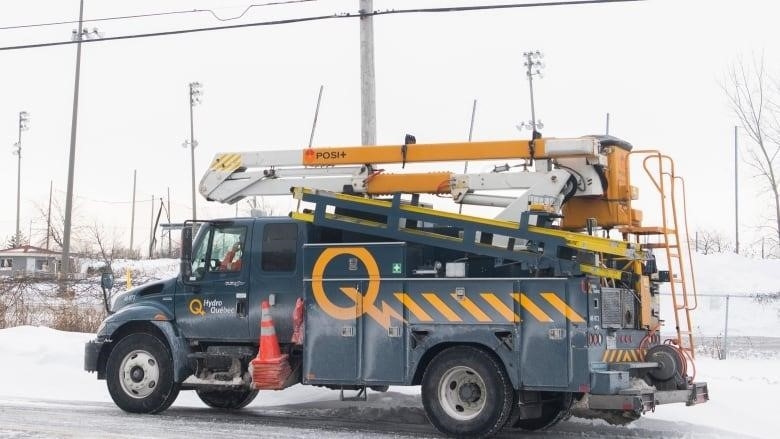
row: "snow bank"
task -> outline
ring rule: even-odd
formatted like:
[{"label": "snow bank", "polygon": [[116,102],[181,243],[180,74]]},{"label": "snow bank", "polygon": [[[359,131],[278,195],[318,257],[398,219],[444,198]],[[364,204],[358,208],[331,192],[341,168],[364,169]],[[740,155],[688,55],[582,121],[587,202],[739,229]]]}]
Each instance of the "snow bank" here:
[{"label": "snow bank", "polygon": [[[169,278],[179,273],[179,259],[163,259],[144,259],[140,260],[118,259],[112,261],[112,268],[115,275],[122,275],[128,269],[137,274],[141,274],[143,278],[160,279]],[[82,259],[80,262],[80,272],[86,274],[90,268],[95,269],[105,266],[104,261],[95,259]]]},{"label": "snow bank", "polygon": [[746,295],[760,293],[769,293],[780,292],[780,259],[752,259],[733,253],[720,253],[707,255],[695,254],[693,264],[698,292],[702,293],[737,294]]}]

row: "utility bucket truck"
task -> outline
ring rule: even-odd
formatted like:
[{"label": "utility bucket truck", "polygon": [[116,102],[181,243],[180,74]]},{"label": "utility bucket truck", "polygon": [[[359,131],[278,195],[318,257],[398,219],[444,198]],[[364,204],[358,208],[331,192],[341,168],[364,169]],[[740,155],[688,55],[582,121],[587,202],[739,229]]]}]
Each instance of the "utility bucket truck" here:
[{"label": "utility bucket truck", "polygon": [[[207,405],[222,409],[241,409],[262,390],[279,390],[298,383],[340,390],[342,398],[366,399],[366,388],[384,392],[390,386],[421,386],[422,402],[430,422],[445,436],[482,438],[506,429],[539,430],[555,424],[573,413],[624,424],[665,403],[699,404],[708,400],[707,384],[694,381],[691,311],[697,306],[684,213],[684,186],[669,157],[655,150],[634,150],[629,143],[612,137],[553,138],[469,143],[415,144],[411,135],[403,145],[316,148],[217,154],[201,181],[200,192],[207,199],[231,204],[252,196],[293,195],[299,207],[287,217],[234,218],[187,223],[183,228],[181,274],[110,296],[108,316],[85,349],[85,369],[106,380],[110,395],[121,409],[136,413],[154,413],[167,409],[181,390],[194,390]],[[641,161],[659,200],[660,226],[644,227],[629,173],[632,158]],[[409,173],[414,164],[466,160],[498,164],[493,172],[464,174],[445,172]],[[452,213],[421,202],[426,193],[451,198],[455,203],[494,207],[499,215],[489,218]],[[675,315],[660,319],[659,287],[670,290]],[[384,165],[401,165],[398,173],[384,172]],[[668,340],[660,335],[663,327],[675,332]]]}]

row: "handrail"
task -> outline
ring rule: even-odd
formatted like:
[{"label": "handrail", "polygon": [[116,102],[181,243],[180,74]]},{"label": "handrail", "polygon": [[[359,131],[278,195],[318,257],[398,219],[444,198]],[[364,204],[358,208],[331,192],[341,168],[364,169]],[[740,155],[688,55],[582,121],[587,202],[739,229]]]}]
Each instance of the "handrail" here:
[{"label": "handrail", "polygon": [[695,271],[693,265],[693,255],[691,247],[687,216],[687,201],[684,178],[680,176],[675,176],[675,178],[680,180],[683,198],[683,217],[685,224],[685,241],[686,239],[690,267],[691,283],[693,291],[694,305],[695,306],[687,308],[690,311],[695,310],[698,306],[698,295],[695,278]]}]

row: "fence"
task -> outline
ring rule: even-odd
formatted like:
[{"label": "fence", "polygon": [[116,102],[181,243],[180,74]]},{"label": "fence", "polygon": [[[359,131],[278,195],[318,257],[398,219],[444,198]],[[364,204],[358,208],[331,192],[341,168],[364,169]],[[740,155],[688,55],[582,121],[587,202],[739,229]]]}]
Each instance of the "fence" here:
[{"label": "fence", "polygon": [[[723,360],[731,354],[738,357],[780,356],[780,293],[754,294],[698,293],[698,308],[693,311],[692,322],[695,335],[697,339],[697,351]],[[661,317],[667,321],[661,333],[671,336],[674,329],[673,305],[670,294],[661,293]]]}]

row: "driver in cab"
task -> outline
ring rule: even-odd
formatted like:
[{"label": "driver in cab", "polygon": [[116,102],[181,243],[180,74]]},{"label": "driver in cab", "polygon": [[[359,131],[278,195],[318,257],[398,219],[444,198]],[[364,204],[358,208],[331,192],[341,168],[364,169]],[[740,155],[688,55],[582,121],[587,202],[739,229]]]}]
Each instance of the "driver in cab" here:
[{"label": "driver in cab", "polygon": [[242,263],[241,259],[242,255],[242,246],[240,242],[236,242],[225,255],[220,264],[219,271],[231,271],[233,272],[241,270]]}]

